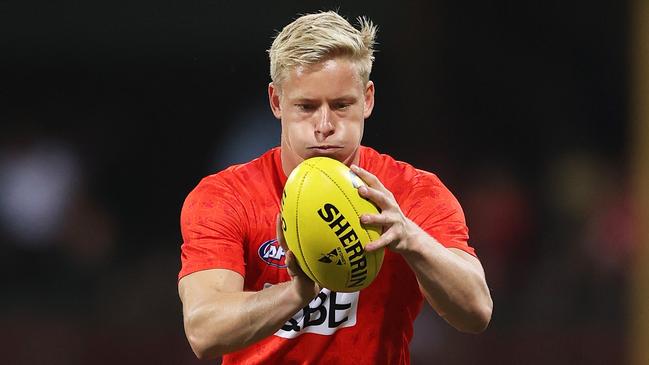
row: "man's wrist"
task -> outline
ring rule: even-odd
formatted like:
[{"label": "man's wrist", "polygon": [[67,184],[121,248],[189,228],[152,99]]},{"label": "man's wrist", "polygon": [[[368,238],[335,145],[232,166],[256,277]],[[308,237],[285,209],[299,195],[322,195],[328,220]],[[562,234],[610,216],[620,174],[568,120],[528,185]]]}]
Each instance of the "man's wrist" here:
[{"label": "man's wrist", "polygon": [[304,282],[307,280],[300,278],[293,278],[288,284],[287,290],[289,291],[290,304],[296,308],[300,309],[304,307],[310,303],[310,302],[317,294],[314,293],[313,284],[312,282],[310,288],[307,283]]}]

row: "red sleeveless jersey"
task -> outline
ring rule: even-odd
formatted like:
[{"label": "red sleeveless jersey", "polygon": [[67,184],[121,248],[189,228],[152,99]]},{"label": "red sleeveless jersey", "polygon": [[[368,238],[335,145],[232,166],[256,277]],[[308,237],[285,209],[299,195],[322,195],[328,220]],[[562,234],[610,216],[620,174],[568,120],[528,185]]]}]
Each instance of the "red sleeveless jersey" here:
[{"label": "red sleeveless jersey", "polygon": [[[368,288],[356,293],[336,293],[325,289],[306,307],[297,313],[276,333],[240,351],[223,356],[223,364],[409,364],[409,343],[413,335],[413,322],[420,311],[423,300],[415,275],[400,255],[386,250],[384,261],[378,276]],[[275,148],[249,163],[232,166],[216,174],[205,177],[187,197],[181,213],[181,228],[183,239],[181,250],[182,267],[178,278],[200,270],[220,268],[234,271],[244,276],[244,291],[256,291],[290,279],[285,266],[284,252],[276,241],[275,220],[280,208],[280,197],[287,178],[282,169],[279,147]],[[463,212],[456,199],[434,174],[420,170],[367,147],[361,147],[359,165],[377,176],[394,195],[404,214],[446,247],[458,248],[475,256],[474,249],[467,245],[468,233]]]}]

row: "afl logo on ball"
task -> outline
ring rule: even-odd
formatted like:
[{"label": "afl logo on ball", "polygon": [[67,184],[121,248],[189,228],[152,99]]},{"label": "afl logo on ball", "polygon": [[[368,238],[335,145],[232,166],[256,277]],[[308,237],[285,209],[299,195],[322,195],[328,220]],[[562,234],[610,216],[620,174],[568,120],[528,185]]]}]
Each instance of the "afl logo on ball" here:
[{"label": "afl logo on ball", "polygon": [[266,263],[271,266],[282,268],[286,268],[287,266],[285,260],[285,252],[283,248],[278,243],[277,239],[272,239],[261,244],[258,250],[259,257]]}]

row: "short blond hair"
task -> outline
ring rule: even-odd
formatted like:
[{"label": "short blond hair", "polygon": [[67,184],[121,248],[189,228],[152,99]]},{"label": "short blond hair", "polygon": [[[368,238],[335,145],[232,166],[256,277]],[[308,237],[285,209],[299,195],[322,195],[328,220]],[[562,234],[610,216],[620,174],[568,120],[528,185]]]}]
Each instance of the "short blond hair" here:
[{"label": "short blond hair", "polygon": [[303,15],[283,28],[277,35],[268,51],[270,58],[270,75],[273,83],[279,86],[289,70],[294,67],[313,65],[334,57],[346,57],[357,65],[360,78],[364,85],[368,83],[374,59],[374,49],[377,26],[365,17],[358,17],[359,29],[355,28],[344,18],[333,11],[329,11]]}]

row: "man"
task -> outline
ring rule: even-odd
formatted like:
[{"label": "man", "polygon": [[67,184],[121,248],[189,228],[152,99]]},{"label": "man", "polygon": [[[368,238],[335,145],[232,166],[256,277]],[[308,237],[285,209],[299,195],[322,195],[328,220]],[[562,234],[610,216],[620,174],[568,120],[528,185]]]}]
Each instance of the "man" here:
[{"label": "man", "polygon": [[[268,88],[271,110],[282,124],[281,145],[248,163],[234,166],[202,180],[186,199],[181,216],[183,240],[179,292],[183,305],[185,330],[191,347],[199,358],[213,358],[223,355],[223,364],[314,364],[409,364],[408,344],[413,334],[412,324],[420,310],[424,298],[449,323],[461,331],[475,333],[483,331],[491,320],[492,304],[483,269],[472,248],[467,245],[468,232],[459,203],[436,176],[360,145],[365,119],[370,116],[374,103],[374,85],[370,79],[376,26],[362,18],[358,30],[333,11],[302,16],[284,28],[275,39],[270,50],[272,80]],[[345,163],[369,185],[358,192],[381,208],[381,214],[359,216],[362,224],[382,226],[384,232],[379,239],[367,245],[366,250],[387,248],[383,266],[377,278],[368,288],[356,293],[338,293],[318,288],[300,269],[290,251],[285,251],[278,217],[281,193],[288,174],[302,161],[313,156],[329,156]]]}]

